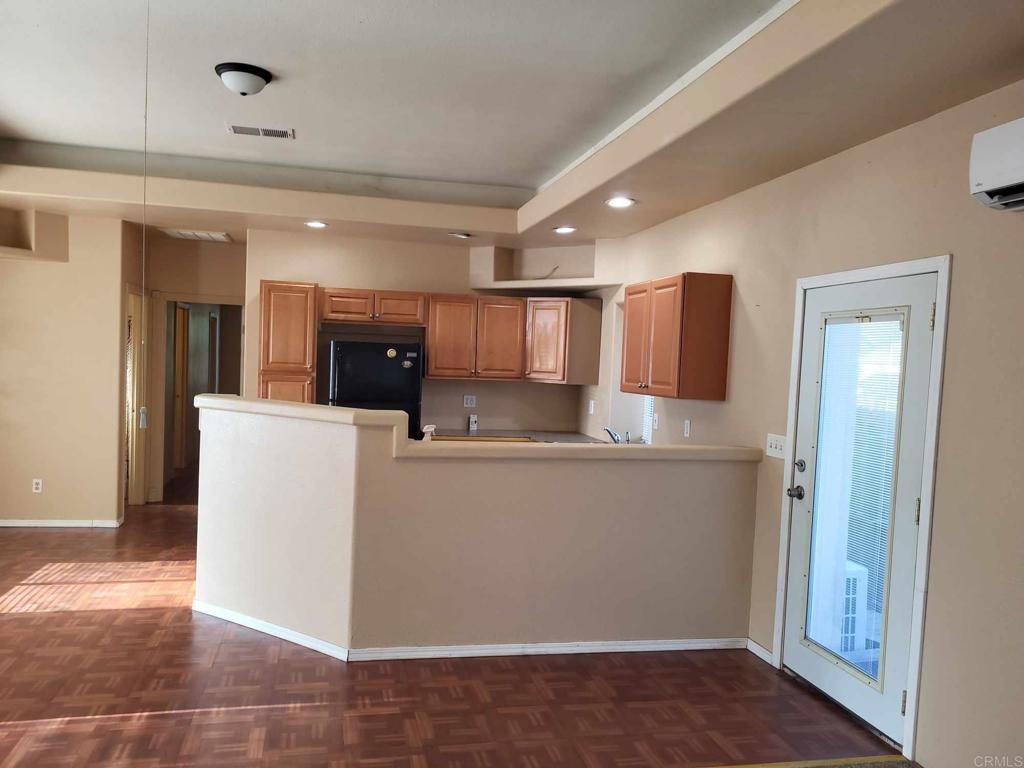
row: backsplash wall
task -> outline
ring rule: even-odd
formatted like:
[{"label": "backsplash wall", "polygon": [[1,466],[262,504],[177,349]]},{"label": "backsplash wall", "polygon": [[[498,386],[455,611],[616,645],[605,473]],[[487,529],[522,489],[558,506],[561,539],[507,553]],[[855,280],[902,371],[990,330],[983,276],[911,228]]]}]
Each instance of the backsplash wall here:
[{"label": "backsplash wall", "polygon": [[[441,380],[423,380],[422,418],[423,424],[435,424],[440,429],[455,429],[466,428],[469,414],[478,414],[480,430],[532,430],[577,431],[579,387],[573,386],[519,382],[476,380],[445,381]],[[463,406],[463,395],[476,395],[476,406],[468,409]]]}]

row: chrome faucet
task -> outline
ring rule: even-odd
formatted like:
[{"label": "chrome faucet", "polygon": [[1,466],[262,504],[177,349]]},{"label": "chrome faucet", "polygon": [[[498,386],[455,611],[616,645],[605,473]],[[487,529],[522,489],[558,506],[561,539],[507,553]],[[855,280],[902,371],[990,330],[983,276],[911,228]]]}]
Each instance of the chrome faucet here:
[{"label": "chrome faucet", "polygon": [[607,432],[611,439],[614,444],[620,444],[622,441],[621,435],[609,427],[606,426],[602,428]]}]

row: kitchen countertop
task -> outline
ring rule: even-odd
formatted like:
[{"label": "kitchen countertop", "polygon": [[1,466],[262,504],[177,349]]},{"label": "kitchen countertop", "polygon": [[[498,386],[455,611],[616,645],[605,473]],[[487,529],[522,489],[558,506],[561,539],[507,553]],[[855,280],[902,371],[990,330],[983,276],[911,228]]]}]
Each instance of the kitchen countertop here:
[{"label": "kitchen countertop", "polygon": [[[512,460],[518,461],[587,460],[617,462],[625,461],[720,462],[760,462],[764,455],[759,448],[723,445],[673,445],[613,444],[589,438],[587,443],[546,442],[437,441],[427,442],[407,439],[407,416],[404,412],[356,409],[261,399],[245,399],[232,395],[201,394],[195,397],[194,403],[200,410],[200,428],[213,413],[238,413],[245,422],[264,422],[265,416],[313,423],[348,425],[370,433],[374,430],[389,430],[392,457],[403,462],[424,460],[463,461]],[[512,434],[523,436],[521,431]]]},{"label": "kitchen countertop", "polygon": [[489,438],[528,438],[531,442],[544,443],[554,443],[599,444],[609,442],[576,432],[545,431],[527,430],[492,430],[480,429],[474,432],[468,430],[448,429],[437,429],[434,434],[439,437],[466,437]]}]

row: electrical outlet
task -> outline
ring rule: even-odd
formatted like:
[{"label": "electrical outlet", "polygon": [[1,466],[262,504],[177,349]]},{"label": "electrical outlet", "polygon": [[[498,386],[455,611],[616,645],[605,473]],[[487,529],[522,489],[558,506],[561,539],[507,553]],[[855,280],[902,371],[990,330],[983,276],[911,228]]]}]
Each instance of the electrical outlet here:
[{"label": "electrical outlet", "polygon": [[464,395],[463,402],[465,408],[472,408],[476,407],[476,399],[475,395]]},{"label": "electrical outlet", "polygon": [[43,493],[43,480],[38,478],[32,480],[32,493]]},{"label": "electrical outlet", "polygon": [[776,434],[768,433],[767,437],[765,454],[770,457],[783,458],[786,450],[786,436]]},{"label": "electrical outlet", "polygon": [[684,438],[689,438],[691,430],[691,422],[689,419],[685,419],[683,427],[683,434]]},{"label": "electrical outlet", "polygon": [[588,401],[588,414],[592,416],[595,412],[595,400],[592,399]]},{"label": "electrical outlet", "polygon": [[652,430],[658,430],[659,426],[659,418],[657,413],[654,413],[652,417]]}]

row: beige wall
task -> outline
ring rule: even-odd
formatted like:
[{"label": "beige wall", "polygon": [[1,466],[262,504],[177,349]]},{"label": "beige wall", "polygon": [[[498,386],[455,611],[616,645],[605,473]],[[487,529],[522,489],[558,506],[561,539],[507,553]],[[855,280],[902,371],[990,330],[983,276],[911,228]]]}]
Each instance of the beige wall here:
[{"label": "beige wall", "polygon": [[[690,270],[734,273],[735,285],[729,397],[725,403],[657,400],[661,425],[654,442],[681,442],[682,419],[692,419],[692,441],[763,445],[766,432],[785,432],[795,279],[799,277],[948,253],[954,254],[920,706],[918,758],[926,767],[971,765],[975,755],[1019,754],[1024,665],[1019,663],[1020,638],[1024,633],[1024,583],[1020,575],[1020,551],[1024,536],[1024,478],[1018,468],[1024,449],[1024,410],[1019,402],[1024,369],[1020,337],[1024,322],[1024,215],[989,211],[969,198],[967,183],[969,147],[972,133],[1020,117],[1024,109],[1023,81],[753,189],[622,240],[599,242],[599,252],[627,261],[630,282]],[[767,458],[759,470],[749,636],[766,647],[772,646],[782,464]],[[601,388],[584,391],[607,408],[618,372],[605,369]],[[584,418],[588,431],[594,432],[598,418]]]},{"label": "beige wall", "polygon": [[[67,262],[0,259],[0,448],[0,518],[115,521],[119,515],[121,412],[119,397],[122,368],[121,332],[123,312],[122,221],[74,216],[69,221],[69,252]],[[31,493],[31,479],[43,478],[43,494]]]},{"label": "beige wall", "polygon": [[147,234],[147,276],[149,289],[171,294],[201,294],[209,296],[236,297],[242,295],[245,281],[246,261],[246,245],[242,243],[219,243],[173,239],[159,234]]},{"label": "beige wall", "polygon": [[[206,410],[202,414],[202,449],[200,459],[200,479],[203,514],[199,516],[195,601],[231,610],[347,649],[350,633],[356,427],[346,425],[327,424]],[[260,434],[261,439],[250,439],[244,435]]]},{"label": "beige wall", "polygon": [[[243,395],[250,398],[257,396],[259,349],[259,282],[264,279],[292,280],[314,282],[326,287],[338,287],[469,293],[469,248],[339,237],[323,232],[299,233],[249,230],[246,281],[245,327],[252,330],[245,337]],[[423,395],[423,422],[451,428],[463,427],[470,412],[480,415],[482,429],[577,429],[578,388],[517,383],[469,381],[463,382],[425,381]],[[477,394],[477,410],[462,408],[462,394]]]},{"label": "beige wall", "polygon": [[360,429],[358,444],[356,532],[352,647],[734,638],[746,637],[756,464],[749,462],[458,459],[393,459],[390,429]]}]

